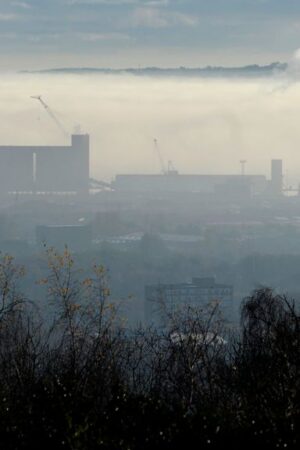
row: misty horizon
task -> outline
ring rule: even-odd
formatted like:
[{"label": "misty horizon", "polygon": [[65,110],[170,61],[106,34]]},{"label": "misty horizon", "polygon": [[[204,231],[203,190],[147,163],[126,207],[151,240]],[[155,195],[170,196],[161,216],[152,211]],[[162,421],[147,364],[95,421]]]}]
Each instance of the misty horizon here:
[{"label": "misty horizon", "polygon": [[[273,71],[271,75],[258,77],[210,77],[168,76],[164,77],[147,75],[140,77],[130,73],[62,73],[18,73],[1,75],[1,94],[0,116],[3,126],[1,137],[1,145],[65,145],[70,144],[39,104],[29,97],[33,95],[41,95],[71,135],[78,124],[83,132],[91,134],[91,177],[109,181],[119,173],[161,173],[161,168],[153,143],[154,138],[158,140],[162,156],[166,163],[170,160],[179,173],[240,173],[240,160],[247,160],[246,172],[263,174],[269,176],[271,159],[284,159],[285,182],[296,184],[300,177],[300,159],[298,155],[298,123],[300,92],[298,85],[298,57],[296,53],[285,70]],[[19,126],[17,136],[14,129],[16,120]]]}]

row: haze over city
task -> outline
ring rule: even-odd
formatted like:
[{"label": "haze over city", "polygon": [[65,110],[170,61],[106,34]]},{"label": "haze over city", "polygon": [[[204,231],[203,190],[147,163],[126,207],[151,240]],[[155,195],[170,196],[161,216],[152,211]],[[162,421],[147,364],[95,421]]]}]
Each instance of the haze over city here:
[{"label": "haze over city", "polygon": [[5,449],[110,450],[166,450],[299,448],[300,328],[300,0],[0,0],[0,447]]},{"label": "haze over city", "polygon": [[172,160],[179,173],[240,173],[240,159],[247,159],[247,173],[268,173],[270,158],[280,158],[285,160],[285,181],[297,183],[300,170],[298,127],[300,90],[294,65],[286,71],[257,79],[242,77],[208,79],[181,75],[171,77],[119,74],[115,75],[87,73],[83,74],[61,73],[55,74],[37,73],[1,74],[1,91],[0,118],[3,128],[1,136],[2,144],[66,144],[68,140],[31,95],[42,95],[70,134],[79,124],[84,132],[91,133],[91,172],[94,177],[109,180],[120,172],[160,173],[161,168],[152,140],[157,139],[165,160]]}]

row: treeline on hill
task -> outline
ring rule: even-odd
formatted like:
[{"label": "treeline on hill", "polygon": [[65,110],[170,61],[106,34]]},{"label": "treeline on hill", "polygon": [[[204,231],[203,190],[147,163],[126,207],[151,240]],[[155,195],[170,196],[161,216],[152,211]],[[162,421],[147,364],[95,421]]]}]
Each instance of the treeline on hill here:
[{"label": "treeline on hill", "polygon": [[8,255],[1,256],[0,267],[0,446],[4,449],[118,449],[131,450],[223,448],[255,448],[256,444],[268,448],[289,448],[299,446],[299,352],[300,346],[299,315],[293,302],[266,289],[255,291],[252,296],[244,301],[241,312],[241,328],[236,335],[225,337],[223,325],[215,306],[205,311],[187,308],[170,316],[168,328],[163,332],[142,328],[129,332],[119,319],[114,305],[110,303],[105,270],[94,265],[93,276],[82,280],[67,249],[60,255],[52,249],[48,251],[49,277],[39,282],[46,287],[50,312],[43,316],[36,305],[24,298],[18,288],[18,281],[25,272]]}]

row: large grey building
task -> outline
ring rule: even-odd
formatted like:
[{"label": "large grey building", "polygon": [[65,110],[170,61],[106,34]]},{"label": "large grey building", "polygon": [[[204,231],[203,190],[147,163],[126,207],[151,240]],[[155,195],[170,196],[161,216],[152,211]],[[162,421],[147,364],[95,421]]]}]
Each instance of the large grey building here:
[{"label": "large grey building", "polygon": [[5,194],[12,192],[41,192],[45,193],[64,192],[87,193],[89,188],[89,135],[71,135],[71,146],[0,146],[0,193]]},{"label": "large grey building", "polygon": [[160,193],[164,192],[175,193],[190,193],[219,194],[221,191],[226,192],[244,192],[249,195],[254,194],[261,194],[266,190],[267,184],[266,176],[260,175],[216,175],[164,174],[160,175],[140,174],[121,174],[116,176],[113,186],[117,191],[148,193]]},{"label": "large grey building", "polygon": [[122,174],[116,175],[113,186],[118,192],[137,193],[147,195],[167,193],[171,194],[186,193],[213,195],[219,197],[238,198],[242,199],[253,196],[266,195],[281,196],[283,187],[282,164],[282,160],[271,160],[271,179],[267,180],[266,175],[254,174],[180,174],[175,171],[168,172],[163,174]]},{"label": "large grey building", "polygon": [[206,277],[204,278],[193,278],[191,283],[161,284],[149,285],[145,287],[145,318],[148,325],[162,325],[165,321],[167,315],[175,312],[187,304],[195,307],[205,308],[213,302],[219,302],[220,309],[226,319],[231,319],[233,312],[233,286],[225,284],[217,284],[214,277]]}]

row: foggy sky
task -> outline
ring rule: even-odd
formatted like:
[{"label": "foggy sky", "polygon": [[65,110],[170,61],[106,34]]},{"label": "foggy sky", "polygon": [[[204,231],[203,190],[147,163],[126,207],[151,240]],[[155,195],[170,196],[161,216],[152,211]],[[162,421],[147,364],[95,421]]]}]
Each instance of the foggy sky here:
[{"label": "foggy sky", "polygon": [[294,67],[284,78],[253,80],[205,80],[190,78],[153,78],[124,75],[82,75],[4,74],[0,75],[0,119],[1,123],[0,144],[69,144],[60,130],[37,101],[30,99],[30,95],[41,94],[65,127],[72,132],[73,127],[80,124],[83,131],[91,133],[91,172],[94,177],[109,180],[117,173],[160,173],[159,159],[152,140],[157,138],[164,161],[172,160],[179,173],[240,173],[240,159],[247,159],[246,173],[270,173],[269,162],[270,158],[284,158],[286,182],[300,180],[299,122],[300,112],[300,85],[297,80],[297,58]]},{"label": "foggy sky", "polygon": [[63,66],[129,67],[141,65],[178,66],[182,65],[195,66],[210,64],[235,65],[253,63],[265,63],[278,60],[284,61],[293,50],[299,47],[300,13],[300,2],[295,0],[99,0],[0,0],[0,69],[26,69]]}]

